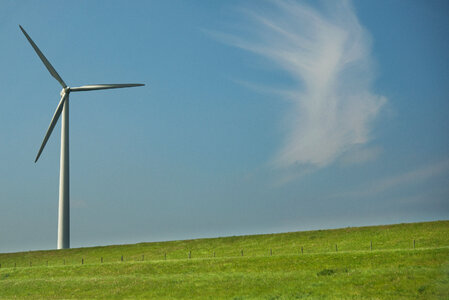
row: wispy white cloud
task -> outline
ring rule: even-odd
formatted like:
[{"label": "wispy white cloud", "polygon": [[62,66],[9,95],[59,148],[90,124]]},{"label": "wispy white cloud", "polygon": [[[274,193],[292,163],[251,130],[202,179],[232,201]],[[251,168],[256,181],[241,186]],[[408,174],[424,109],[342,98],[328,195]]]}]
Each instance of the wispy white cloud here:
[{"label": "wispy white cloud", "polygon": [[349,165],[360,164],[365,162],[375,160],[383,151],[382,147],[377,146],[373,146],[375,147],[361,147],[363,148],[354,147],[346,152],[342,157],[340,162],[344,165]]},{"label": "wispy white cloud", "polygon": [[71,204],[73,208],[84,208],[88,206],[86,201],[84,200],[77,199],[73,199],[72,201],[71,199]]},{"label": "wispy white cloud", "polygon": [[439,177],[440,176],[447,176],[449,172],[449,159],[445,159],[434,163],[423,166],[392,176],[373,181],[348,192],[338,194],[334,193],[331,197],[336,198],[357,198],[373,196],[384,192],[390,190],[410,185],[415,185],[430,179]]},{"label": "wispy white cloud", "polygon": [[383,179],[378,181],[371,184],[369,188],[363,189],[367,192],[372,194],[375,193],[379,193],[389,189],[395,188],[403,185],[416,183],[422,181],[426,180],[432,177],[438,176],[449,172],[449,159],[447,159],[442,161],[419,168],[394,176]]},{"label": "wispy white cloud", "polygon": [[250,21],[235,34],[214,33],[214,36],[231,45],[239,47],[267,58],[279,68],[287,72],[297,84],[292,89],[280,91],[279,96],[292,102],[292,108],[286,119],[285,139],[273,161],[275,167],[283,169],[298,166],[323,167],[332,163],[355,146],[360,147],[369,142],[372,123],[387,99],[374,94],[371,87],[374,73],[370,53],[370,36],[360,24],[349,1],[330,2],[319,10],[306,5],[290,1],[273,1],[263,5],[256,10],[245,10],[244,14]]}]

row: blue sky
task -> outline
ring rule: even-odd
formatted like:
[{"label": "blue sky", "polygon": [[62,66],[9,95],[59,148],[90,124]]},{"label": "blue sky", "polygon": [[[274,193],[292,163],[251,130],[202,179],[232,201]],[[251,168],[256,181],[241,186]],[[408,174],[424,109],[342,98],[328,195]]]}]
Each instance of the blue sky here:
[{"label": "blue sky", "polygon": [[37,165],[33,161],[59,99],[60,85],[49,74],[20,31],[18,23],[24,27],[69,86],[99,83],[143,82],[146,87],[72,94],[70,104],[71,246],[75,247],[342,227],[449,219],[449,25],[447,1],[393,1],[326,2],[266,1],[111,1],[106,5],[100,1],[20,1],[1,1],[0,8],[1,53],[0,58],[0,252],[56,249],[60,130],[57,125]]}]

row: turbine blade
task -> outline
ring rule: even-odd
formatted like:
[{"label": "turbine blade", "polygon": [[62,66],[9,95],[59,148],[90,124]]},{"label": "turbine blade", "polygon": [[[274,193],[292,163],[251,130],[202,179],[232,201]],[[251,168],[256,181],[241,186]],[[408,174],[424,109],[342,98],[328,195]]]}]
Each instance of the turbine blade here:
[{"label": "turbine blade", "polygon": [[63,88],[67,87],[65,83],[50,63],[44,55],[26,32],[20,24],[19,26],[20,28],[23,33],[26,37],[29,42],[34,49],[37,54],[48,70],[53,77],[61,84]]},{"label": "turbine blade", "polygon": [[36,157],[35,162],[36,163],[40,156],[52,132],[61,114],[65,100],[67,97],[68,93],[64,93],[62,96],[60,101],[57,107],[47,131],[40,148]]},{"label": "turbine blade", "polygon": [[83,91],[97,90],[108,89],[123,88],[134,87],[143,86],[146,84],[95,84],[93,85],[87,85],[79,87],[70,87],[70,91],[72,92]]}]

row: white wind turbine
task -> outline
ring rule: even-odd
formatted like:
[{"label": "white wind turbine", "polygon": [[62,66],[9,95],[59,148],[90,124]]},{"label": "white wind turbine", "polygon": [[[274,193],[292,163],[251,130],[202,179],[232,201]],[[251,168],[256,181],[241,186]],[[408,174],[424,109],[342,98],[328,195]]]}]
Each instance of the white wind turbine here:
[{"label": "white wind turbine", "polygon": [[70,248],[70,221],[69,198],[69,96],[70,92],[86,91],[95,90],[121,88],[143,86],[145,84],[101,84],[87,85],[79,87],[68,87],[56,71],[37,46],[23,28],[19,25],[21,30],[31,45],[50,73],[62,86],[61,98],[44,138],[35,160],[37,162],[61,114],[62,114],[61,135],[60,170],[59,195],[58,233],[58,239],[57,248],[60,249]]}]

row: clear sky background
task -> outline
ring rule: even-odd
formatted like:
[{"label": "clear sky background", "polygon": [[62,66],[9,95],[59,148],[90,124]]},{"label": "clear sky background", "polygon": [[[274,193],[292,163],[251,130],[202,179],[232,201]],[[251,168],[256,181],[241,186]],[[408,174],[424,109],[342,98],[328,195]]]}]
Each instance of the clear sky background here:
[{"label": "clear sky background", "polygon": [[19,29],[19,23],[24,27],[69,86],[99,83],[145,82],[146,87],[70,94],[71,247],[75,247],[276,232],[449,219],[449,2],[400,0],[342,2],[250,1],[4,1],[0,5],[0,252],[56,248],[58,200],[60,128],[58,123],[37,165],[34,159],[59,100],[60,85],[52,78]]}]

